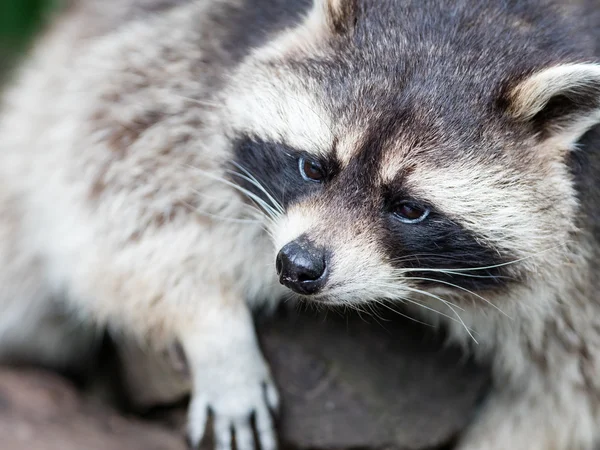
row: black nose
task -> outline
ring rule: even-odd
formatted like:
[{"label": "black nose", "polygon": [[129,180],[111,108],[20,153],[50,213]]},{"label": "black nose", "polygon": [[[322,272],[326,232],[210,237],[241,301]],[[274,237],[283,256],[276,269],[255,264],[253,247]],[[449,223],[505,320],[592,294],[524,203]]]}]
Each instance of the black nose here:
[{"label": "black nose", "polygon": [[300,238],[289,243],[282,248],[278,254],[276,260],[276,268],[281,284],[298,293],[306,295],[316,294],[323,288],[326,282],[328,273],[325,251],[316,247],[306,239]]}]

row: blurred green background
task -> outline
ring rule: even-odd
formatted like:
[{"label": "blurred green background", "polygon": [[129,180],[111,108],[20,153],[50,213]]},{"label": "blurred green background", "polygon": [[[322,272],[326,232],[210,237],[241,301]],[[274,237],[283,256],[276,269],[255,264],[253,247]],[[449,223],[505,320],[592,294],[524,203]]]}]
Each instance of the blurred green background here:
[{"label": "blurred green background", "polygon": [[42,26],[44,19],[50,11],[58,6],[61,0],[0,0],[0,74],[4,74],[9,67],[14,63],[16,59],[27,47],[36,31]]}]

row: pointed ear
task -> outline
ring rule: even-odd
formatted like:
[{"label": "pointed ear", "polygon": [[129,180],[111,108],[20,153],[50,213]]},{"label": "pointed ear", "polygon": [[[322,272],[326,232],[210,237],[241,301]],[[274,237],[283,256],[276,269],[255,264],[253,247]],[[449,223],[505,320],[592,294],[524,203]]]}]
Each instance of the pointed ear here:
[{"label": "pointed ear", "polygon": [[600,123],[600,64],[592,63],[580,63],[554,66],[535,73],[519,83],[509,94],[508,112],[518,120],[530,123],[542,139],[557,139],[560,143],[571,146],[577,142],[585,132]]},{"label": "pointed ear", "polygon": [[313,26],[317,26],[326,31],[332,34],[344,34],[350,32],[354,29],[358,14],[358,0],[314,0],[314,6],[309,17],[309,21]]}]

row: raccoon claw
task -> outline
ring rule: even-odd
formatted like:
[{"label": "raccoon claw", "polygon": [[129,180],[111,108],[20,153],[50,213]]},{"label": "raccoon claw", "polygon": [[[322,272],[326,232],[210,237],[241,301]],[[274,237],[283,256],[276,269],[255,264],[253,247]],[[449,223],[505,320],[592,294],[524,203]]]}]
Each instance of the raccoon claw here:
[{"label": "raccoon claw", "polygon": [[[239,390],[231,390],[215,399],[210,400],[200,395],[195,395],[192,399],[189,409],[187,440],[190,449],[198,449],[204,436],[209,412],[213,415],[213,425],[215,445],[215,450],[230,450],[234,449],[233,440],[235,436],[235,449],[240,450],[255,450],[254,433],[255,429],[259,448],[263,450],[277,450],[277,443],[275,430],[271,412],[278,412],[279,402],[278,394],[273,382],[269,380],[261,385],[252,386]],[[254,418],[254,430],[253,430],[252,418]]]}]

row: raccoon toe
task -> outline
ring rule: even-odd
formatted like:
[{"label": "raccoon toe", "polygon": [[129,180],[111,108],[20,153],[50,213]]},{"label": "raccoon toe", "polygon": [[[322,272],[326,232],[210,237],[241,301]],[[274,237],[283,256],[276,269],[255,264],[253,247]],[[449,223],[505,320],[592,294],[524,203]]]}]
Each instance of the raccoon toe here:
[{"label": "raccoon toe", "polygon": [[272,417],[269,411],[266,407],[256,408],[255,415],[254,413],[256,431],[259,443],[262,450],[277,450],[277,445],[276,434]]},{"label": "raccoon toe", "polygon": [[[188,423],[188,442],[191,449],[197,449],[204,437],[209,410],[213,418],[213,426],[215,446],[215,450],[254,450],[255,448],[263,450],[277,450],[277,441],[274,420],[271,414],[279,409],[279,397],[273,381],[269,380],[267,382],[246,386],[242,389],[229,390],[210,400],[198,395],[194,396],[190,405]],[[255,435],[258,440],[255,445]]]},{"label": "raccoon toe", "polygon": [[208,417],[209,407],[208,402],[203,398],[196,396],[194,396],[191,401],[188,412],[188,419],[186,437],[187,446],[191,450],[198,449],[204,436]]}]

